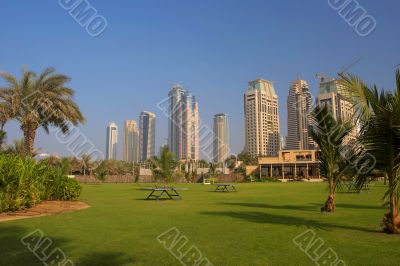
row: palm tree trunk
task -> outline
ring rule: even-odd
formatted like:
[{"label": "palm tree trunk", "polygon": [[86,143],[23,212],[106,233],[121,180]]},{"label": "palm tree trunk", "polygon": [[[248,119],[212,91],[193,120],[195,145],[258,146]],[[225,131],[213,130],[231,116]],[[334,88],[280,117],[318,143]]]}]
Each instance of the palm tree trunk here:
[{"label": "palm tree trunk", "polygon": [[34,142],[36,133],[36,129],[33,127],[28,125],[23,127],[24,143],[25,154],[29,156],[32,156],[34,152]]},{"label": "palm tree trunk", "polygon": [[328,198],[325,203],[323,207],[322,206],[321,211],[329,212],[333,212],[335,211],[334,192],[335,192],[333,177],[329,178],[329,194]]},{"label": "palm tree trunk", "polygon": [[[396,234],[400,233],[400,218],[398,212],[398,200],[395,196],[391,194],[389,199],[390,203],[390,210],[388,213],[384,215],[383,221],[382,223],[384,227],[384,231],[391,234]],[[393,187],[394,179],[393,172],[389,171],[385,176],[387,177],[389,188]]]},{"label": "palm tree trunk", "polygon": [[390,212],[386,214],[385,215],[383,221],[384,231],[391,234],[400,234],[400,218],[398,210],[399,207],[397,198],[392,197],[390,201]]}]

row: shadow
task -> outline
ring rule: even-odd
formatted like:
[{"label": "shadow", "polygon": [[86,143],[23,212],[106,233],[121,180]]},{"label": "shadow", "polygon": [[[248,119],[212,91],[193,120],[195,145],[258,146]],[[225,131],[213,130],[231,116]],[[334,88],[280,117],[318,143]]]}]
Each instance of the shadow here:
[{"label": "shadow", "polygon": [[328,231],[335,228],[340,229],[352,230],[366,232],[382,232],[378,230],[374,230],[367,228],[335,224],[328,223],[297,217],[281,215],[259,212],[240,212],[227,211],[223,212],[202,212],[199,214],[214,216],[223,216],[242,220],[250,222],[259,223],[264,223],[280,225],[291,226],[303,226],[315,228]]},{"label": "shadow", "polygon": [[138,198],[136,198],[132,200],[142,201],[151,202],[168,202],[166,201],[174,202],[178,202],[183,201],[183,197],[182,199],[178,199],[162,198],[158,199],[160,200],[154,199]]},{"label": "shadow", "polygon": [[336,204],[336,208],[345,208],[358,209],[362,209],[379,210],[385,210],[385,207],[381,206],[362,205],[352,204],[348,204],[342,203],[344,204]]},{"label": "shadow", "polygon": [[[25,245],[21,241],[24,237],[35,231],[30,229],[19,226],[6,224],[0,224],[0,246],[1,248],[0,265],[32,265],[34,266],[39,265],[44,266],[43,262]],[[49,248],[50,249],[58,246],[62,246],[68,242],[68,240],[54,237],[48,236],[53,243]],[[27,239],[24,243],[27,243]]]},{"label": "shadow", "polygon": [[[28,238],[22,242],[21,239],[36,231],[35,229],[27,228],[20,226],[8,224],[10,222],[0,223],[0,248],[1,252],[0,261],[0,265],[15,266],[25,265],[34,266],[53,265],[46,260],[46,256],[51,254],[54,250],[59,249],[63,252],[65,252],[66,258],[72,261],[74,265],[113,265],[117,266],[121,265],[132,264],[135,260],[124,253],[116,252],[91,252],[83,255],[77,258],[72,257],[69,251],[71,251],[71,247],[79,248],[79,243],[71,243],[73,240],[55,237],[51,235],[47,235],[45,229],[43,232],[44,237],[41,240],[48,238],[51,242],[47,249],[43,248],[50,242],[41,242],[47,244],[39,247],[36,251],[39,257],[35,255],[35,251],[31,251],[26,244],[31,240],[31,247],[34,247],[37,242],[40,238],[40,234],[35,234],[36,238]],[[40,258],[44,259],[43,263]]]},{"label": "shadow", "polygon": [[304,205],[275,205],[263,203],[241,203],[225,202],[221,202],[223,203],[219,203],[219,204],[235,206],[251,207],[258,208],[266,208],[280,210],[296,210],[303,211],[320,212],[320,209],[315,207],[313,203],[312,205],[314,206]]},{"label": "shadow", "polygon": [[[355,209],[360,209],[377,210],[385,210],[385,207],[381,206],[363,205],[353,204],[341,203],[337,203],[336,205],[335,203],[336,209],[344,208]],[[312,203],[312,205],[317,206],[322,206],[323,204]]]},{"label": "shadow", "polygon": [[73,261],[76,266],[90,266],[94,265],[99,266],[111,266],[109,265],[116,266],[125,265],[134,263],[134,260],[125,254],[124,253],[114,252],[94,252],[83,256],[85,257],[81,259],[76,261]]}]

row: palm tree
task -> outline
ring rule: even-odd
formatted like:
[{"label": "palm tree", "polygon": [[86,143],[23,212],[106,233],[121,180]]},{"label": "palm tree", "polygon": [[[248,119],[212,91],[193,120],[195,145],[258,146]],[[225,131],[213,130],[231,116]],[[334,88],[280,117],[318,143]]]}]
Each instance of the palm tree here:
[{"label": "palm tree", "polygon": [[0,151],[4,150],[3,149],[4,143],[5,143],[6,133],[4,131],[0,130]]},{"label": "palm tree", "polygon": [[[396,88],[395,92],[382,90],[379,92],[376,86],[368,86],[359,78],[350,74],[341,74],[341,81],[345,88],[346,95],[354,104],[360,125],[360,140],[366,152],[376,159],[375,170],[383,172],[387,181],[387,189],[384,198],[385,202],[390,208],[389,212],[384,215],[383,222],[384,231],[391,233],[400,233],[399,199],[400,197],[400,70],[396,70]],[[367,180],[359,178],[358,183],[360,186]]]},{"label": "palm tree", "polygon": [[237,157],[234,155],[230,155],[225,161],[225,163],[230,171],[233,171],[236,165],[237,161]]},{"label": "palm tree", "polygon": [[209,162],[209,173],[211,177],[211,178],[215,178],[220,172],[217,170],[218,164],[216,163],[211,162],[210,164]]},{"label": "palm tree", "polygon": [[0,131],[3,131],[5,124],[13,117],[15,112],[14,107],[15,109],[15,104],[13,104],[15,101],[15,91],[12,91],[7,88],[0,88]]},{"label": "palm tree", "polygon": [[10,153],[19,155],[23,155],[25,154],[24,149],[24,140],[22,139],[14,139],[12,144],[8,145],[6,145],[5,151],[6,153]]},{"label": "palm tree", "polygon": [[85,154],[81,156],[81,164],[83,169],[83,173],[85,177],[86,175],[86,170],[87,170],[91,171],[93,163],[92,158],[93,157],[89,154]]},{"label": "palm tree", "polygon": [[70,157],[63,157],[62,159],[61,157],[60,165],[60,169],[61,167],[63,173],[65,174],[63,175],[69,175],[73,174],[71,172],[72,167],[71,169],[72,158]]},{"label": "palm tree", "polygon": [[65,85],[71,79],[64,75],[55,73],[55,68],[46,68],[40,75],[28,70],[24,69],[20,80],[8,73],[1,72],[0,76],[4,79],[8,86],[0,89],[0,109],[8,112],[0,118],[2,126],[8,119],[14,119],[18,121],[23,132],[25,143],[25,153],[30,156],[34,153],[34,143],[37,129],[41,127],[49,134],[49,127],[53,126],[60,129],[64,134],[68,133],[71,125],[77,126],[79,123],[83,123],[85,119],[76,103],[73,101],[74,91]]},{"label": "palm tree", "polygon": [[[13,154],[21,156],[26,156],[25,149],[24,139],[14,139],[12,143],[13,144],[4,144],[3,147],[4,153]],[[34,149],[32,154],[31,157],[35,157],[38,153],[40,149]]]},{"label": "palm tree", "polygon": [[61,159],[57,156],[51,155],[47,157],[42,160],[44,162],[49,166],[54,167],[60,167],[61,165]]},{"label": "palm tree", "polygon": [[322,211],[331,212],[335,212],[335,194],[336,188],[340,186],[345,179],[353,178],[357,173],[354,162],[357,157],[357,150],[349,143],[345,143],[345,139],[353,127],[350,122],[343,121],[339,119],[336,120],[333,116],[327,105],[321,107],[317,106],[312,114],[312,123],[310,133],[314,141],[318,144],[320,150],[321,174],[328,180],[329,190],[329,196],[321,210]]},{"label": "palm tree", "polygon": [[81,162],[78,158],[74,157],[71,157],[70,160],[70,173],[72,174],[76,174],[81,175],[82,173],[82,166]]},{"label": "palm tree", "polygon": [[177,166],[177,162],[174,159],[174,154],[169,150],[167,146],[164,146],[161,151],[160,157],[158,158],[154,158],[152,162],[152,167],[153,175],[158,179],[160,179],[164,180],[168,183],[172,182],[173,173]]}]

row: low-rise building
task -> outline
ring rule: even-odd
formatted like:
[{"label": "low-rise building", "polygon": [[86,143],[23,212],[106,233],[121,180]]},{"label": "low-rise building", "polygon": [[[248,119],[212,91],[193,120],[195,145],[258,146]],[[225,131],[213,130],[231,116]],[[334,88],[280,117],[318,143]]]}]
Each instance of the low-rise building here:
[{"label": "low-rise building", "polygon": [[293,179],[321,179],[320,169],[319,152],[318,150],[283,150],[278,153],[278,156],[270,157],[259,157],[257,167],[251,166],[247,167],[246,171],[248,175],[253,174],[253,175],[257,174],[261,178]]}]

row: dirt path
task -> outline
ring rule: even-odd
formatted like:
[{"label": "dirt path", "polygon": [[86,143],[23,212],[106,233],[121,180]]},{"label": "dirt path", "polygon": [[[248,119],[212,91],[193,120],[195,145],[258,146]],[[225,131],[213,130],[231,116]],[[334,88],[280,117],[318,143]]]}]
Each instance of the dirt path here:
[{"label": "dirt path", "polygon": [[89,208],[90,206],[84,202],[76,201],[78,202],[60,201],[45,201],[29,209],[20,211],[4,213],[0,213],[0,222],[30,218],[58,214],[67,212],[71,212],[83,209]]}]

